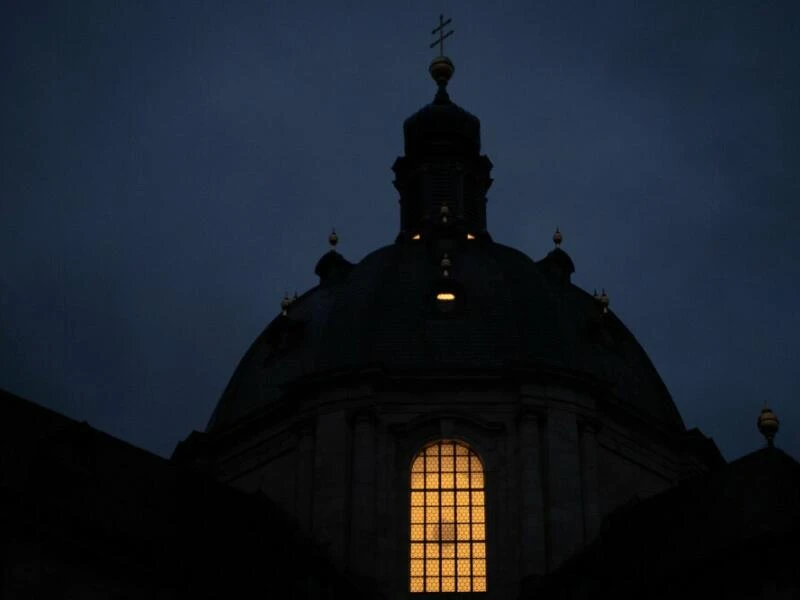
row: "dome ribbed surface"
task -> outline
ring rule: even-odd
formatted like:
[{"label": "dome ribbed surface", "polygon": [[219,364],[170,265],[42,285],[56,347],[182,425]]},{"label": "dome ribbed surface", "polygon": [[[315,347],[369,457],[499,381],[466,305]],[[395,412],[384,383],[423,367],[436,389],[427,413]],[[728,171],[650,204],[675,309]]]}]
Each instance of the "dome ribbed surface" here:
[{"label": "dome ribbed surface", "polygon": [[373,251],[334,284],[316,286],[290,305],[288,317],[277,317],[256,340],[240,363],[211,418],[209,429],[220,429],[281,398],[285,385],[303,376],[333,374],[374,366],[388,373],[423,372],[434,374],[468,369],[477,372],[500,371],[515,363],[587,375],[609,383],[616,399],[638,415],[666,428],[685,430],[683,422],[655,368],[635,338],[612,313],[600,317],[596,299],[517,250],[489,241],[464,244],[449,254],[453,260],[452,277],[459,289],[460,309],[450,313],[439,312],[433,299],[436,283],[441,281],[439,262],[425,243],[399,243]]}]

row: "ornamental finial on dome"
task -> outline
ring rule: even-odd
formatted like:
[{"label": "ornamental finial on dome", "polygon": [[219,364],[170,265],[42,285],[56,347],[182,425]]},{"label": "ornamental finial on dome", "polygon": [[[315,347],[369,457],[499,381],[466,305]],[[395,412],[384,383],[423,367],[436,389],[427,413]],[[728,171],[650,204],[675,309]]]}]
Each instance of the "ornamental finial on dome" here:
[{"label": "ornamental finial on dome", "polygon": [[283,299],[281,301],[281,312],[282,316],[287,316],[288,312],[288,308],[291,303],[291,301],[289,297],[288,292],[285,292]]},{"label": "ornamental finial on dome", "polygon": [[560,247],[563,237],[557,226],[555,232],[553,235],[553,241],[556,246],[556,247]]},{"label": "ornamental finial on dome", "polygon": [[442,88],[446,87],[454,72],[454,66],[451,60],[448,57],[440,56],[433,59],[429,68],[429,72],[436,83]]},{"label": "ornamental finial on dome", "polygon": [[338,242],[338,236],[336,233],[335,228],[334,228],[329,236],[328,240],[329,244],[331,246],[331,250],[332,252]]},{"label": "ornamental finial on dome", "polygon": [[450,210],[447,204],[442,204],[440,208],[441,221],[443,225],[448,223],[448,217],[450,214]]},{"label": "ornamental finial on dome", "polygon": [[445,252],[441,260],[440,264],[442,271],[443,277],[449,277],[449,270],[451,266],[451,262],[449,258],[447,253]]},{"label": "ornamental finial on dome", "polygon": [[603,288],[599,297],[602,306],[603,314],[608,314],[609,297],[606,292],[604,288]]},{"label": "ornamental finial on dome", "polygon": [[773,411],[768,407],[766,402],[757,420],[757,424],[759,431],[767,440],[768,447],[774,447],[774,438],[779,428],[779,420]]},{"label": "ornamental finial on dome", "polygon": [[444,16],[440,13],[439,22],[439,26],[432,31],[433,36],[438,33],[438,39],[428,46],[432,48],[437,45],[439,46],[439,54],[431,63],[429,70],[432,77],[439,87],[439,94],[447,95],[444,89],[451,78],[455,69],[451,60],[444,55],[444,40],[453,34],[454,30],[444,33],[445,26],[451,23],[452,19],[448,18],[445,22]]}]

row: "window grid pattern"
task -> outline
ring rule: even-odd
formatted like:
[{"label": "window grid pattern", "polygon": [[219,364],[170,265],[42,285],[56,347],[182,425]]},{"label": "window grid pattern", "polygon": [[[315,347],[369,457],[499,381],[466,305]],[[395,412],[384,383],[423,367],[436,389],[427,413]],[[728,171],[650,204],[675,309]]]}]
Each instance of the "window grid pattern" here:
[{"label": "window grid pattern", "polygon": [[479,457],[466,446],[458,442],[445,440],[427,447],[415,457],[411,468],[410,535],[410,592],[486,592],[486,546],[484,472]]}]

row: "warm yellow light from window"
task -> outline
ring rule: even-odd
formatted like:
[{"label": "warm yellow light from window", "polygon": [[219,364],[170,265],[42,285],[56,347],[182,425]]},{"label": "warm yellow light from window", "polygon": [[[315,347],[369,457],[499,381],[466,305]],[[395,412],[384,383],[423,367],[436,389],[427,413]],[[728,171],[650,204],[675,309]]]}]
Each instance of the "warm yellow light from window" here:
[{"label": "warm yellow light from window", "polygon": [[455,295],[452,293],[448,293],[444,292],[446,293],[438,293],[437,296],[437,300],[442,301],[447,301],[447,302],[456,300],[455,299]]},{"label": "warm yellow light from window", "polygon": [[412,240],[419,240],[421,237],[422,236],[418,233],[413,236],[412,235]]},{"label": "warm yellow light from window", "polygon": [[411,471],[410,532],[410,592],[485,592],[487,588],[486,577],[486,547],[484,477],[483,468],[478,456],[465,445],[456,441],[444,440],[427,447],[414,458]]},{"label": "warm yellow light from window", "polygon": [[474,240],[475,238],[475,236],[471,234],[468,233],[467,235],[467,239],[470,240]]}]

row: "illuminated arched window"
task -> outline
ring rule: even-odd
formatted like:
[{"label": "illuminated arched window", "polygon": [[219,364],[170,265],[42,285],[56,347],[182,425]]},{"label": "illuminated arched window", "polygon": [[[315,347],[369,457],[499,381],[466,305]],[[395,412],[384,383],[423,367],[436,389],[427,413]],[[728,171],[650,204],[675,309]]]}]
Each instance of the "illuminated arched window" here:
[{"label": "illuminated arched window", "polygon": [[410,592],[485,592],[487,588],[486,577],[486,550],[484,472],[479,457],[463,443],[451,440],[443,440],[426,447],[414,458],[411,469],[410,534]]}]

